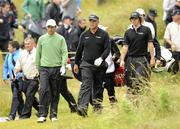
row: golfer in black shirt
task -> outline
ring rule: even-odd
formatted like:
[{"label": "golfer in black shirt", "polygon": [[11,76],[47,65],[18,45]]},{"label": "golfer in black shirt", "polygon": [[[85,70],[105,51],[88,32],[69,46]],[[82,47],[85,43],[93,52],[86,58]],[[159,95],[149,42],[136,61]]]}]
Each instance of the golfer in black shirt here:
[{"label": "golfer in black shirt", "polygon": [[101,91],[103,79],[107,66],[107,62],[106,64],[105,60],[108,55],[110,51],[110,40],[107,32],[99,28],[98,27],[99,21],[99,17],[91,14],[89,17],[90,29],[81,34],[79,45],[76,54],[75,59],[74,72],[77,73],[79,72],[79,67],[81,70],[82,80],[82,84],[80,89],[78,101],[78,114],[82,116],[87,116],[87,112],[88,104],[91,98],[92,98],[93,101],[94,111],[97,111],[102,108],[101,104],[102,100],[101,96]]},{"label": "golfer in black shirt", "polygon": [[[155,62],[154,57],[154,53],[153,48],[154,50],[151,33],[149,28],[142,25],[141,26],[141,21],[139,13],[135,12],[133,12],[130,17],[131,23],[132,23],[132,27],[128,29],[125,33],[124,39],[125,39],[122,50],[121,60],[120,65],[124,67],[125,65],[125,76],[126,84],[130,92],[130,93],[135,94],[139,93],[144,85],[147,84],[150,74],[149,64],[146,58],[148,51],[149,48],[150,56],[150,65],[154,65]],[[125,59],[126,57],[126,61]]]}]

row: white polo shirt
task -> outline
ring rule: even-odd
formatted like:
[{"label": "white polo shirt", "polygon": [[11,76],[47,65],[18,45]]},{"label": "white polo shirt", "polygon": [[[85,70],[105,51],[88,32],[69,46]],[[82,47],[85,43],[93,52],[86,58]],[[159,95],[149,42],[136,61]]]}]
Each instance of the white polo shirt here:
[{"label": "white polo shirt", "polygon": [[39,75],[38,70],[36,67],[35,62],[36,52],[36,48],[33,48],[32,51],[28,52],[27,50],[22,50],[21,54],[20,52],[20,57],[17,61],[15,68],[17,69],[21,69],[22,70],[24,74],[27,79],[32,79],[37,76]]},{"label": "white polo shirt", "polygon": [[173,21],[174,22],[169,23],[166,28],[164,36],[165,39],[169,39],[170,40],[174,43],[176,47],[176,51],[180,52],[180,25]]}]

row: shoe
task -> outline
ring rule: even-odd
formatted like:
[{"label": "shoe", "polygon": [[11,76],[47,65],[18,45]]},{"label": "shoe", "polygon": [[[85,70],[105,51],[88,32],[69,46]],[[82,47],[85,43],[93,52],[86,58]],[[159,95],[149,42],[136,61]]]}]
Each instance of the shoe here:
[{"label": "shoe", "polygon": [[94,113],[101,114],[103,107],[101,104],[97,104],[93,106],[93,109]]},{"label": "shoe", "polygon": [[52,123],[53,122],[58,120],[57,117],[52,117],[54,118],[51,118]]},{"label": "shoe", "polygon": [[10,116],[5,119],[7,121],[13,121],[15,118],[14,117],[10,115]]},{"label": "shoe", "polygon": [[77,114],[80,116],[84,117],[88,117],[87,110],[83,108],[77,108]]},{"label": "shoe", "polygon": [[46,118],[44,117],[39,117],[37,121],[39,123],[44,123],[46,120]]},{"label": "shoe", "polygon": [[77,111],[77,105],[75,105],[70,108],[71,109],[71,113],[76,113]]}]

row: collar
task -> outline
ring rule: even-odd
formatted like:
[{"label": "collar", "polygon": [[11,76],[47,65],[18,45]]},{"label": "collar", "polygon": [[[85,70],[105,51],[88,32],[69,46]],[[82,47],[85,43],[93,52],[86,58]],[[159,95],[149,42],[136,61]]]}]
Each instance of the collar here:
[{"label": "collar", "polygon": [[33,49],[30,51],[26,51],[29,53],[27,54],[32,54],[34,52],[35,48],[34,46]]},{"label": "collar", "polygon": [[91,31],[89,27],[89,33],[95,35],[96,35],[97,32],[98,33],[100,29],[99,30],[99,26],[95,33],[93,33]]},{"label": "collar", "polygon": [[16,55],[19,51],[19,50],[20,49],[16,50],[13,52],[12,51],[12,56]]}]

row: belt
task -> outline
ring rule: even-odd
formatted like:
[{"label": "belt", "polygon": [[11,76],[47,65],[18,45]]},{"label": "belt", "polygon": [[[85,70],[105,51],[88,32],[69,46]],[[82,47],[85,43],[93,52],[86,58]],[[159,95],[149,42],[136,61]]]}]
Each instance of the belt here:
[{"label": "belt", "polygon": [[30,78],[30,79],[25,76],[24,75],[24,80],[38,80],[40,78],[37,76],[33,77],[35,78]]}]

